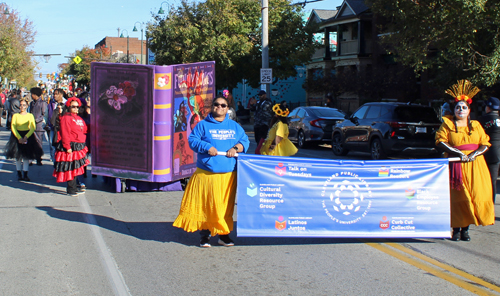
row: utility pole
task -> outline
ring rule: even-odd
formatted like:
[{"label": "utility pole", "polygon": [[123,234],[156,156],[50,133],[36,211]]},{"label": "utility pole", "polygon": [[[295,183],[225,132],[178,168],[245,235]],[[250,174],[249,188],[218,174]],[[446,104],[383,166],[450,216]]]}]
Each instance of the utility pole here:
[{"label": "utility pole", "polygon": [[[269,53],[268,30],[268,11],[269,1],[267,0],[262,0],[262,6],[261,10],[262,16],[262,68],[269,68]],[[266,84],[266,89],[265,89],[268,99],[270,96],[270,84]]]}]

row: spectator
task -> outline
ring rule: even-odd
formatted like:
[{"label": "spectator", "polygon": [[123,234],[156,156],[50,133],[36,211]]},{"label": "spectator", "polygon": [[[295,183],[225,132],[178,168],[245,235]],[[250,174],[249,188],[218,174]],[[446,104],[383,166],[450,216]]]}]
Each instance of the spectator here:
[{"label": "spectator", "polygon": [[[45,130],[45,126],[48,122],[48,106],[47,102],[42,99],[42,88],[35,87],[30,90],[31,96],[33,100],[30,105],[30,113],[32,113],[35,119],[36,127],[35,134],[37,142],[43,151],[43,139],[45,135],[46,131]],[[37,160],[37,165],[42,166],[42,160],[41,158]]]},{"label": "spectator", "polygon": [[487,164],[490,174],[492,183],[493,199],[493,203],[495,203],[496,192],[496,182],[498,177],[498,173],[500,165],[500,118],[499,114],[500,104],[500,100],[495,97],[491,97],[487,100],[485,109],[486,115],[478,119],[484,129],[486,133],[490,138],[490,143],[491,145],[484,155],[485,160]]},{"label": "spectator", "polygon": [[265,91],[263,89],[258,93],[259,99],[255,106],[254,125],[254,133],[255,141],[259,144],[260,140],[266,138],[269,128],[269,124],[273,116],[272,106],[272,102],[268,99]]}]

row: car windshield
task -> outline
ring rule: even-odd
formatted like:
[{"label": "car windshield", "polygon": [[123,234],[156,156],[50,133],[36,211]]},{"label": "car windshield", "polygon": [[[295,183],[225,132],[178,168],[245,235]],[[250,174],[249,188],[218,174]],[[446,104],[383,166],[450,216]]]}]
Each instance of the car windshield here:
[{"label": "car windshield", "polygon": [[435,111],[431,107],[415,106],[400,106],[395,109],[395,114],[397,115],[398,121],[407,122],[418,122],[422,121],[428,123],[440,123]]},{"label": "car windshield", "polygon": [[346,115],[342,113],[339,110],[331,108],[315,108],[313,109],[308,109],[311,110],[316,116],[321,117],[342,117],[342,118]]}]

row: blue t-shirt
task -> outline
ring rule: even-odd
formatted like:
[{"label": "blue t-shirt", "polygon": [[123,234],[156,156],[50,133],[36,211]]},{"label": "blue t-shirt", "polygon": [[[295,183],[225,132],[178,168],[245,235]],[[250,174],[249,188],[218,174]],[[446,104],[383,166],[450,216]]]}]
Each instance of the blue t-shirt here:
[{"label": "blue t-shirt", "polygon": [[221,122],[216,121],[210,113],[205,119],[197,124],[188,139],[189,145],[192,150],[198,154],[197,163],[197,167],[210,172],[219,173],[224,173],[231,172],[236,170],[236,158],[231,158],[224,156],[211,156],[207,153],[211,147],[215,147],[220,152],[226,152],[237,144],[242,144],[244,148],[244,152],[248,151],[249,143],[248,137],[242,127],[236,122],[230,119],[227,113],[226,118]]}]

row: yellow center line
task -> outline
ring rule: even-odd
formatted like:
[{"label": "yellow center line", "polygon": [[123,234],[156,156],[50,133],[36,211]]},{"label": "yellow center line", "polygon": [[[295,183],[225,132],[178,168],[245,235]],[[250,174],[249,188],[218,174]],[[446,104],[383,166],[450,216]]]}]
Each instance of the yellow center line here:
[{"label": "yellow center line", "polygon": [[[480,279],[457,269],[437,261],[424,255],[404,247],[396,243],[386,243],[372,242],[361,239],[367,245],[407,263],[445,280],[462,288],[478,295],[498,295],[483,289],[482,287],[490,289],[494,291],[500,292],[500,287],[495,286]],[[434,267],[410,257],[410,255],[447,271],[449,272],[442,271]],[[476,283],[476,285],[457,278],[454,274],[472,281]],[[391,247],[396,249],[406,254],[402,254],[389,247]]]}]

